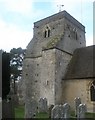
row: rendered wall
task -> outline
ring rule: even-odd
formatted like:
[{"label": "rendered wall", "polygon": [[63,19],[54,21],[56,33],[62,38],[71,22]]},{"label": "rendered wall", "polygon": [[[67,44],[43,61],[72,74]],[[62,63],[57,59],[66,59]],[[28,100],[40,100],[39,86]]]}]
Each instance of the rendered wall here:
[{"label": "rendered wall", "polygon": [[91,102],[90,95],[90,88],[91,82],[94,80],[92,79],[77,79],[73,80],[64,80],[63,83],[63,102],[65,103],[66,102],[70,104],[72,110],[74,110],[75,109],[74,100],[76,97],[80,97],[82,102],[82,103],[87,105],[87,111],[90,112],[95,112],[94,110],[95,108],[95,102]]}]

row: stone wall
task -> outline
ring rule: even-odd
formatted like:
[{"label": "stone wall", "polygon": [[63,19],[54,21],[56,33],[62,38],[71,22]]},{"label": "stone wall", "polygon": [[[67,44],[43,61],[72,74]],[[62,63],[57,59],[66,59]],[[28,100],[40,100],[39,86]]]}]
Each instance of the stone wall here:
[{"label": "stone wall", "polygon": [[60,50],[56,49],[55,54],[56,61],[55,62],[55,104],[59,104],[63,102],[62,97],[62,96],[63,90],[62,92],[63,87],[62,80],[65,74],[68,64],[70,61],[72,57],[72,55],[66,53]]},{"label": "stone wall", "polygon": [[[35,100],[37,102],[40,96],[40,82],[41,68],[40,69],[41,65],[41,57],[37,57],[39,58],[31,59],[33,58],[29,59],[29,58],[24,60],[24,64],[23,68],[24,66],[23,70],[24,68],[23,74],[23,78],[22,78],[24,82],[23,87],[24,94],[25,104],[25,113],[26,117],[28,116],[29,118],[29,113],[30,113],[32,108],[30,109],[29,110],[29,106],[33,106],[31,104],[32,99],[33,101]],[[31,115],[30,116],[31,118]]]},{"label": "stone wall", "polygon": [[41,67],[42,65],[41,70],[41,78],[40,93],[40,97],[45,98],[47,98],[48,104],[48,105],[53,104],[55,104],[55,85],[54,87],[55,81],[55,49],[50,49],[52,50],[43,51],[42,56],[42,62]]}]

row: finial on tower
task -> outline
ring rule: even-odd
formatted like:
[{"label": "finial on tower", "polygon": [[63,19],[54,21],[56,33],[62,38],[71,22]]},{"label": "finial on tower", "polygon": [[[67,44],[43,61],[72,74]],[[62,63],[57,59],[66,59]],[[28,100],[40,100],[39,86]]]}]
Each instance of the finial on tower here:
[{"label": "finial on tower", "polygon": [[65,5],[57,5],[58,8],[59,6],[59,12],[63,11],[62,10],[62,7]]}]

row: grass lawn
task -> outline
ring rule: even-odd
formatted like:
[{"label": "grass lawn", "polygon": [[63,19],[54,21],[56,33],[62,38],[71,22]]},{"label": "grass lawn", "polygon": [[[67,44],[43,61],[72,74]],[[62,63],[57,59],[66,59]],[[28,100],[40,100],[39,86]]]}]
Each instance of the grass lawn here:
[{"label": "grass lawn", "polygon": [[37,113],[35,117],[35,118],[39,118],[39,120],[42,120],[43,117],[43,120],[46,119],[50,120],[49,119],[49,115],[46,113]]},{"label": "grass lawn", "polygon": [[86,113],[86,118],[95,118],[95,113]]},{"label": "grass lawn", "polygon": [[15,109],[15,118],[24,118],[24,106],[17,106]]},{"label": "grass lawn", "polygon": [[[17,106],[15,109],[15,118],[24,118],[24,106]],[[46,119],[44,118],[48,118],[48,120],[49,120],[49,115],[46,113],[37,113],[35,117],[35,118],[39,118],[39,120],[41,120],[42,118]],[[95,113],[86,113],[86,118],[94,118],[95,120]],[[75,119],[74,120],[76,119],[75,116],[75,115],[73,110],[71,113],[71,120]]]}]

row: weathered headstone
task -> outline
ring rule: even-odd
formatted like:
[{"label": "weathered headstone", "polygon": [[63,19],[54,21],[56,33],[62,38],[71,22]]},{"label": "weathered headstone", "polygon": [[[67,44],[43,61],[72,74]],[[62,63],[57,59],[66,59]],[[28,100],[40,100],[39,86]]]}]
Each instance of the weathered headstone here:
[{"label": "weathered headstone", "polygon": [[78,107],[81,103],[81,100],[78,96],[77,99],[76,97],[74,101],[75,103],[75,115],[77,116]]},{"label": "weathered headstone", "polygon": [[53,104],[49,106],[49,110],[48,112],[49,114],[49,118],[51,118],[51,112],[54,106]]},{"label": "weathered headstone", "polygon": [[85,114],[87,111],[86,105],[84,104],[80,104],[78,107],[78,112],[77,119],[80,120],[81,118],[85,118]]},{"label": "weathered headstone", "polygon": [[47,112],[48,108],[47,103],[47,99],[45,98],[40,98],[38,106],[38,111],[41,112]]},{"label": "weathered headstone", "polygon": [[62,118],[60,119],[64,118],[64,112],[63,105],[59,105],[59,109],[58,114],[59,118]]},{"label": "weathered headstone", "polygon": [[56,119],[54,118],[59,118],[59,108],[60,110],[59,105],[55,105],[52,110],[51,113],[51,118]]},{"label": "weathered headstone", "polygon": [[51,112],[51,118],[56,119],[54,118],[59,118],[65,120],[63,119],[70,118],[70,107],[68,103],[63,104],[65,105],[55,105]]},{"label": "weathered headstone", "polygon": [[64,118],[70,118],[70,105],[67,103],[66,102],[63,106],[64,110]]},{"label": "weathered headstone", "polygon": [[15,114],[13,101],[11,100],[2,100],[2,119],[13,118],[15,118]]},{"label": "weathered headstone", "polygon": [[28,109],[27,113],[28,114],[24,116],[27,118],[27,117],[30,118],[34,118],[37,112],[37,109],[38,105],[36,101],[34,100],[31,101],[30,100],[26,107],[28,108],[27,111]]}]

